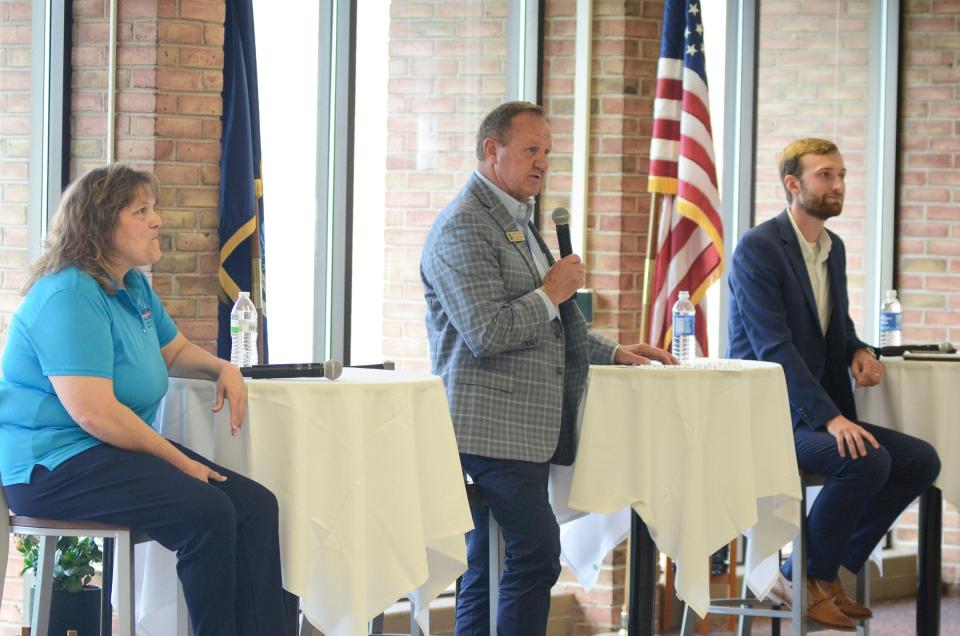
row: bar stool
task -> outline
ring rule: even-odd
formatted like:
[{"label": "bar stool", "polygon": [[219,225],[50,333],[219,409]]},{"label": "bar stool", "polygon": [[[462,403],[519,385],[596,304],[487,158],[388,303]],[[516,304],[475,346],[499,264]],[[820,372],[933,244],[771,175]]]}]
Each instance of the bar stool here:
[{"label": "bar stool", "polygon": [[[10,515],[2,487],[0,487],[0,513],[6,515],[10,532],[39,537],[39,548],[36,585],[31,622],[31,633],[37,636],[48,636],[48,628],[52,590],[54,562],[58,536],[96,537],[116,543],[118,556],[119,602],[120,636],[135,636],[134,576],[134,544],[152,540],[148,536],[125,527],[89,521],[66,521]],[[107,587],[102,591],[101,606],[101,633],[110,634],[110,601]],[[178,612],[177,636],[185,636],[189,633],[188,620],[185,612]],[[178,596],[182,599],[182,592],[178,583]],[[2,593],[2,580],[0,580],[0,593]]]},{"label": "bar stool", "polygon": [[[713,599],[707,610],[708,614],[739,615],[738,635],[745,636],[750,634],[754,617],[772,618],[772,636],[780,636],[780,619],[791,618],[793,636],[804,636],[808,633],[830,629],[816,624],[807,626],[806,603],[807,517],[807,487],[824,485],[825,480],[823,476],[801,472],[801,484],[802,496],[799,534],[795,542],[794,566],[792,570],[793,602],[790,610],[766,600],[759,600],[751,596],[744,576],[741,598],[723,599]],[[856,576],[856,601],[866,605],[869,601],[869,582],[868,569],[866,564]],[[680,636],[694,636],[698,618],[689,606],[685,606]],[[869,621],[859,619],[856,623],[857,636],[869,636]]]}]

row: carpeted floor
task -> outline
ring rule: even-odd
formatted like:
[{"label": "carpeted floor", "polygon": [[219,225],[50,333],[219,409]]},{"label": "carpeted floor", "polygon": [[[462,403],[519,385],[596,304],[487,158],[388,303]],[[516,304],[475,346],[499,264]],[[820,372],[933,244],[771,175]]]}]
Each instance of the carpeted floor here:
[{"label": "carpeted floor", "polygon": [[[875,614],[874,619],[870,621],[870,636],[909,636],[915,633],[915,624],[916,606],[913,598],[887,602],[876,605],[872,608]],[[960,597],[942,598],[940,636],[960,636]],[[770,622],[757,619],[754,624],[751,636],[766,636],[771,634]],[[815,632],[829,636],[848,636],[849,633],[829,630]],[[784,621],[781,626],[781,634],[788,636],[790,632],[790,621]],[[709,633],[717,636],[736,633],[713,628]]]}]

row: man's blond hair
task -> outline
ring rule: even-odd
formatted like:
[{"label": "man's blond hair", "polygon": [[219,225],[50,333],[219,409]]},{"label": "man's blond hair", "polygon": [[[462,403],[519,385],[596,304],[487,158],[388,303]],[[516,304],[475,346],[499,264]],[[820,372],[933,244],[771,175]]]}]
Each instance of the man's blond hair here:
[{"label": "man's blond hair", "polygon": [[801,158],[806,155],[810,154],[823,156],[839,152],[836,144],[828,140],[817,138],[801,138],[792,142],[785,147],[780,156],[779,168],[781,183],[784,188],[788,204],[792,204],[792,194],[787,187],[785,182],[786,176],[791,175],[800,180],[802,171]]}]

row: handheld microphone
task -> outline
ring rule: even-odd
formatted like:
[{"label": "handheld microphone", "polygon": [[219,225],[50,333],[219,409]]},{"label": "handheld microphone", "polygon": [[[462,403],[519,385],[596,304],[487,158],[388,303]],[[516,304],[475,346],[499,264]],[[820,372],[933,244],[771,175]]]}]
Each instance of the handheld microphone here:
[{"label": "handheld microphone", "polygon": [[317,377],[335,380],[341,376],[343,367],[341,362],[334,360],[329,360],[323,363],[276,364],[272,365],[256,365],[249,367],[241,367],[240,371],[243,376],[253,379],[279,378]]},{"label": "handheld microphone", "polygon": [[945,342],[938,344],[923,344],[888,346],[881,347],[879,351],[881,357],[893,357],[902,356],[906,352],[926,352],[949,353],[954,353],[957,351],[950,342]]},{"label": "handheld microphone", "polygon": [[556,232],[558,240],[560,256],[562,258],[573,253],[569,224],[570,216],[568,209],[561,207],[557,207],[553,211],[551,215],[556,228]]}]

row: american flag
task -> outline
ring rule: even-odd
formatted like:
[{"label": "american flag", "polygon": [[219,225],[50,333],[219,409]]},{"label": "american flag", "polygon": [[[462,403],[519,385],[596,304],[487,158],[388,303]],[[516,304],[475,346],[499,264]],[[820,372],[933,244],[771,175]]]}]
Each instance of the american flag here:
[{"label": "american flag", "polygon": [[691,300],[696,307],[696,336],[701,355],[707,355],[706,289],[721,276],[723,255],[723,239],[720,200],[718,195],[704,56],[703,23],[699,0],[666,0],[665,4],[650,159],[649,192],[662,194],[662,208],[651,212],[660,216],[650,318],[650,342],[665,347],[670,346],[672,335],[672,308],[681,290],[689,291]]}]

